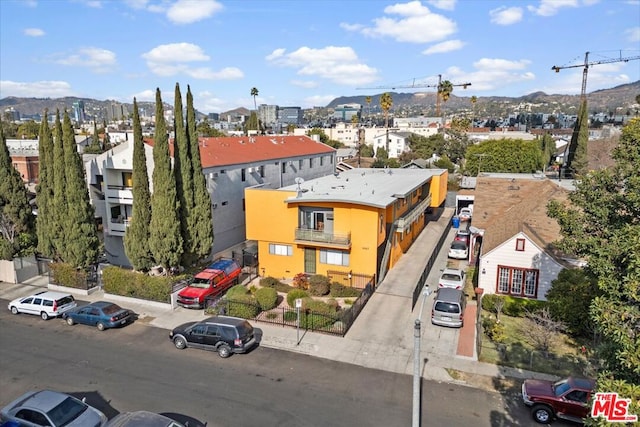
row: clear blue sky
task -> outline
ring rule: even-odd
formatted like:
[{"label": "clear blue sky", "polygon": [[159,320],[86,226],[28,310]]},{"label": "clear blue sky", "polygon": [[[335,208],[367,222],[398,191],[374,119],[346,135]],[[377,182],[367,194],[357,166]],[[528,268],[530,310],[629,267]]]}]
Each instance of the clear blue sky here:
[{"label": "clear blue sky", "polygon": [[[552,71],[550,67],[582,64],[588,50],[590,62],[640,55],[640,0],[433,0],[413,1],[345,0],[0,0],[0,97],[51,97],[74,96],[132,102],[135,96],[139,101],[153,101],[156,88],[161,89],[163,101],[173,103],[174,86],[179,82],[183,95],[190,84],[196,108],[204,113],[225,111],[239,107],[253,109],[252,86],[260,90],[256,103],[308,107],[324,106],[337,96],[378,94],[385,90],[355,90],[360,87],[409,85],[414,82],[425,85],[437,84],[438,74],[455,84],[473,83],[467,90],[455,86],[454,94],[469,96],[522,96],[539,90],[551,94],[579,94],[583,67]],[[590,66],[587,87],[590,92],[640,80],[640,60]]]}]

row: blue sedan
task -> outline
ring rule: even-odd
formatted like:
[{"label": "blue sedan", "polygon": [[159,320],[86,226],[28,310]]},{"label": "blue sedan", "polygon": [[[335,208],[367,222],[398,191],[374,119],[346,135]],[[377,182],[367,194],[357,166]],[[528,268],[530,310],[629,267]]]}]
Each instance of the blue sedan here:
[{"label": "blue sedan", "polygon": [[121,307],[114,303],[103,301],[98,301],[84,306],[75,308],[64,313],[63,317],[66,321],[68,325],[73,325],[76,323],[80,323],[92,326],[96,326],[98,330],[102,331],[108,328],[112,328],[124,325],[133,321],[135,316],[134,312],[130,310]]}]

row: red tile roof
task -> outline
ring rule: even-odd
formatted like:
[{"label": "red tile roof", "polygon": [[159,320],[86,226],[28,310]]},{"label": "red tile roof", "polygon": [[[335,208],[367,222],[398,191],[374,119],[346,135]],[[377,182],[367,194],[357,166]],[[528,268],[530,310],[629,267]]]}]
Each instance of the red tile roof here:
[{"label": "red tile roof", "polygon": [[[216,167],[269,160],[286,159],[293,157],[335,153],[335,149],[325,144],[316,141],[306,136],[280,136],[224,137],[215,137],[199,138],[202,168]],[[171,155],[173,155],[173,139],[169,146]],[[153,140],[145,139],[145,143],[153,146]]]}]

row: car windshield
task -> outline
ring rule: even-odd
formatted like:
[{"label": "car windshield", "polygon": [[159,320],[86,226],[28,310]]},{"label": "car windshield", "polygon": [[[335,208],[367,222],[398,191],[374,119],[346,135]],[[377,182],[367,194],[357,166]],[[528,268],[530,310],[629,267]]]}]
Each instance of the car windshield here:
[{"label": "car windshield", "polygon": [[71,397],[67,397],[66,399],[47,413],[48,416],[53,422],[55,426],[65,426],[75,419],[87,409],[87,405]]},{"label": "car windshield", "polygon": [[73,296],[69,295],[70,296],[66,296],[59,299],[57,301],[58,306],[62,306],[71,303],[73,303],[75,300]]},{"label": "car windshield", "polygon": [[456,281],[460,281],[461,279],[459,275],[449,273],[445,273],[442,275],[442,279],[445,280]]},{"label": "car windshield", "polygon": [[571,388],[567,380],[562,380],[557,382],[553,385],[553,389],[556,396],[559,397],[565,394]]},{"label": "car windshield", "polygon": [[466,245],[464,242],[460,241],[456,241],[451,244],[451,249],[458,250],[464,250],[466,249]]},{"label": "car windshield", "polygon": [[121,310],[121,307],[116,304],[110,304],[112,305],[105,306],[102,310],[105,315],[110,315],[115,313]]},{"label": "car windshield", "polygon": [[191,282],[189,286],[191,287],[200,288],[204,289],[209,287],[209,281],[208,279],[200,278],[194,278],[192,282]]}]

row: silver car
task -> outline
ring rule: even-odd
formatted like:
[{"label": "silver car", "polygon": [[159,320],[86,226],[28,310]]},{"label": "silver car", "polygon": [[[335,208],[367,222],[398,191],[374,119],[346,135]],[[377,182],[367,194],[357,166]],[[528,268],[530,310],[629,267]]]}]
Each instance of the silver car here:
[{"label": "silver car", "polygon": [[102,412],[88,405],[83,401],[64,393],[48,390],[28,392],[12,402],[0,411],[0,420],[7,422],[11,421],[16,422],[21,426],[30,427],[50,426],[55,427],[63,426],[70,427],[100,427],[106,424],[107,418]]},{"label": "silver car", "polygon": [[163,415],[158,414],[146,411],[137,411],[133,412],[128,412],[120,414],[115,417],[108,422],[107,427],[184,427],[183,424],[177,422]]}]

